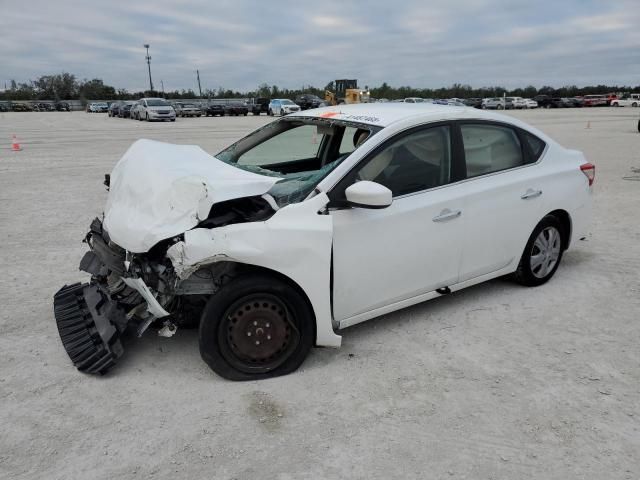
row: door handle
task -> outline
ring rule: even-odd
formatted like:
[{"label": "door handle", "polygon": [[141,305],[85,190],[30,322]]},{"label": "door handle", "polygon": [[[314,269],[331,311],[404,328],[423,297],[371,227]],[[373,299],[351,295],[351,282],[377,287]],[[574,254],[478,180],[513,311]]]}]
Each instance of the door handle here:
[{"label": "door handle", "polygon": [[529,188],[520,198],[524,200],[538,197],[542,195],[542,190],[534,190]]},{"label": "door handle", "polygon": [[458,210],[453,211],[449,209],[445,209],[440,212],[440,214],[432,219],[435,222],[441,222],[451,220],[460,217],[462,212]]}]

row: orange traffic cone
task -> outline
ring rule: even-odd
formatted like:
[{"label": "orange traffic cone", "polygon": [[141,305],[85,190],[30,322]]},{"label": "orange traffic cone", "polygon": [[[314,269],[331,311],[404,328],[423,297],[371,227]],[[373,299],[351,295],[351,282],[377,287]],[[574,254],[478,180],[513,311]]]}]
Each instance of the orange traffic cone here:
[{"label": "orange traffic cone", "polygon": [[15,134],[13,134],[12,143],[12,151],[21,151],[22,149],[22,148],[19,143]]}]

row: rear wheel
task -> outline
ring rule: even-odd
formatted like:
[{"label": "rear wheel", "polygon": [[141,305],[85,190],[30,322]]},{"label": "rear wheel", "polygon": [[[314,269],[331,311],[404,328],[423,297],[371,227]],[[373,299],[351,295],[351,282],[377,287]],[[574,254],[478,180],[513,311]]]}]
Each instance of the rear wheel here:
[{"label": "rear wheel", "polygon": [[199,333],[200,352],[203,359],[216,373],[229,380],[253,380],[273,377],[291,373],[301,365],[314,343],[315,335],[315,323],[312,309],[301,293],[280,279],[267,275],[249,275],[235,278],[221,288],[208,302],[202,314]]},{"label": "rear wheel", "polygon": [[638,107],[638,103],[636,102],[635,102],[630,106],[634,107]]},{"label": "rear wheel", "polygon": [[537,286],[546,283],[555,273],[560,263],[563,253],[566,233],[560,221],[554,215],[547,215],[540,221],[532,233],[523,252],[518,268],[514,274],[516,281],[526,286]]}]

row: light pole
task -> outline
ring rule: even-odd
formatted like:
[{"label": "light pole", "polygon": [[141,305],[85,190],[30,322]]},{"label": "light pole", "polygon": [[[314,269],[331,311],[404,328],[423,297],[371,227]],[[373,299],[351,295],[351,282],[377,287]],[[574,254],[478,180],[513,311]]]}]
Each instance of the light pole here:
[{"label": "light pole", "polygon": [[151,57],[149,54],[149,49],[150,45],[149,44],[145,44],[143,45],[147,52],[145,57],[148,65],[148,69],[150,86],[150,91],[153,92],[153,86],[151,74],[150,65]]}]

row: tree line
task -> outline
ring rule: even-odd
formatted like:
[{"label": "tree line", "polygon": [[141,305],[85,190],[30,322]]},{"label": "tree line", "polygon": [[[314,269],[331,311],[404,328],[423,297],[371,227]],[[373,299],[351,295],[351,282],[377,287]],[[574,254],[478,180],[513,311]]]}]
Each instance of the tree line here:
[{"label": "tree line", "polygon": [[[155,91],[129,92],[128,90],[107,85],[101,79],[79,80],[72,74],[64,72],[60,74],[46,75],[24,83],[18,83],[13,79],[0,95],[0,100],[22,101],[27,100],[131,100],[149,96],[161,96],[174,99],[187,98],[242,98],[261,97],[294,99],[297,95],[305,93],[317,95],[323,99],[325,90],[333,90],[334,86],[332,81],[323,88],[304,86],[298,89],[281,88],[276,85],[260,84],[254,91],[239,91],[220,87],[216,89],[206,89],[200,95],[191,89],[176,90],[163,92]],[[508,89],[498,86],[476,88],[469,85],[456,83],[448,87],[433,88],[416,88],[408,86],[394,87],[385,82],[381,85],[369,88],[372,98],[385,98],[391,100],[411,97],[434,98],[474,98],[499,97],[503,95],[530,98],[540,94],[561,97],[570,97],[591,94],[603,94],[613,92],[640,92],[640,86],[597,85],[580,87],[573,85],[557,88],[550,86],[535,87],[531,85],[523,88]]]}]

